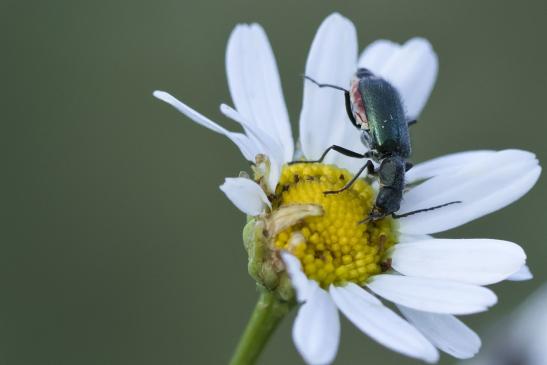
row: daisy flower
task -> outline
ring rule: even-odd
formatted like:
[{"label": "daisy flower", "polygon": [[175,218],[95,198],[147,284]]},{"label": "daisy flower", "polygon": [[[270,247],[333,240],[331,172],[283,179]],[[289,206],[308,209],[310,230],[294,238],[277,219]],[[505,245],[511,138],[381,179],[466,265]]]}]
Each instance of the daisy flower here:
[{"label": "daisy flower", "polygon": [[[235,108],[222,104],[220,112],[243,127],[243,133],[233,132],[217,124],[167,93],[157,90],[154,95],[177,109],[195,122],[229,138],[253,165],[254,177],[228,178],[220,188],[235,205],[249,217],[245,235],[251,256],[260,254],[258,267],[250,268],[251,274],[265,287],[272,290],[281,283],[286,271],[300,305],[293,327],[293,341],[307,364],[329,364],[335,359],[340,337],[339,311],[373,340],[399,353],[428,362],[437,362],[440,350],[458,358],[472,357],[480,347],[480,338],[455,316],[485,311],[497,301],[496,295],[485,286],[505,280],[529,278],[523,250],[516,243],[490,239],[436,239],[429,235],[454,228],[502,208],[523,196],[537,181],[541,170],[534,154],[520,150],[472,151],[449,155],[416,165],[405,175],[407,187],[399,214],[455,201],[461,203],[395,220],[388,218],[357,225],[372,210],[377,185],[366,179],[360,179],[343,193],[326,195],[322,192],[340,189],[362,165],[363,161],[331,153],[322,163],[287,163],[303,160],[317,160],[330,145],[339,145],[355,151],[366,152],[358,133],[348,120],[342,94],[336,90],[320,88],[310,82],[304,82],[303,104],[300,116],[299,144],[295,146],[275,60],[265,32],[258,24],[236,26],[229,39],[226,58],[228,84]],[[417,118],[425,104],[435,82],[438,64],[436,55],[426,39],[414,38],[401,45],[385,40],[374,41],[359,56],[355,29],[351,21],[334,13],[322,23],[311,46],[304,74],[325,83],[347,86],[358,67],[364,67],[387,80],[399,91],[410,119]],[[389,309],[382,301],[394,302],[396,309]]]}]

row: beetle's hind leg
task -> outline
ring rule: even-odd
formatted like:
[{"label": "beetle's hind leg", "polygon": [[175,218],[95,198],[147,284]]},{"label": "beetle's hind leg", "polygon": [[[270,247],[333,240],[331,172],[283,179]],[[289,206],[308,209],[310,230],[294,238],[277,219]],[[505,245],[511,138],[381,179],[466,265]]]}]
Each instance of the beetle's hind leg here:
[{"label": "beetle's hind leg", "polygon": [[332,150],[333,150],[341,154],[349,157],[363,159],[363,158],[367,158],[366,153],[364,154],[353,151],[337,145],[332,145],[326,149],[318,160],[302,161],[295,161],[289,162],[289,165],[293,164],[302,163],[321,163],[325,158],[328,153]]},{"label": "beetle's hind leg", "polygon": [[338,190],[328,191],[324,191],[323,193],[324,195],[335,194],[342,192],[350,188],[359,177],[364,171],[366,168],[368,175],[376,175],[376,173],[373,162],[369,159],[367,162],[354,176],[345,186]]}]

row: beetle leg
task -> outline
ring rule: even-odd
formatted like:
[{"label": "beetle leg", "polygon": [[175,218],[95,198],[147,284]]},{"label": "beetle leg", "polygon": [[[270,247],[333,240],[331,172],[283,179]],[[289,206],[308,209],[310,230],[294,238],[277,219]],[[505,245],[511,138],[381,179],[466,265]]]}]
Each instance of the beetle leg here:
[{"label": "beetle leg", "polygon": [[324,159],[328,153],[329,151],[333,150],[341,154],[349,157],[362,159],[363,158],[367,158],[361,153],[359,153],[345,148],[337,145],[332,145],[324,151],[320,158],[318,160],[302,161],[295,161],[289,162],[289,165],[299,163],[321,163]]},{"label": "beetle leg", "polygon": [[374,214],[372,211],[366,218],[358,222],[358,224],[367,224],[384,218],[387,215],[382,215]]},{"label": "beetle leg", "polygon": [[402,218],[419,213],[430,211],[445,207],[454,204],[458,204],[463,202],[461,201],[453,201],[451,202],[423,209],[421,209],[409,212],[402,214],[391,213],[391,215],[394,219],[398,219]]},{"label": "beetle leg", "polygon": [[376,160],[380,159],[379,158],[378,154],[374,151],[373,150],[369,150],[362,155],[366,158],[370,158],[376,161]]},{"label": "beetle leg", "polygon": [[336,85],[320,83],[314,79],[306,75],[303,77],[316,85],[321,88],[325,88],[324,87],[336,89],[342,91],[344,91],[345,99],[345,105],[347,114],[351,122],[356,128],[360,129],[360,126],[356,121],[354,117],[352,108],[351,103],[350,94],[348,90],[339,86]]},{"label": "beetle leg", "polygon": [[363,172],[366,168],[367,170],[368,175],[376,175],[376,173],[373,162],[369,159],[367,162],[354,176],[345,186],[338,190],[328,191],[324,191],[323,193],[324,195],[335,194],[342,192],[350,188]]},{"label": "beetle leg", "polygon": [[412,164],[414,163],[408,162],[410,161],[405,161],[405,172],[409,171],[414,165]]},{"label": "beetle leg", "polygon": [[349,91],[345,91],[344,93],[345,99],[345,104],[346,110],[348,117],[353,125],[358,129],[361,129],[360,125],[357,123],[353,113]]},{"label": "beetle leg", "polygon": [[322,88],[326,87],[328,88],[332,88],[349,93],[349,91],[342,87],[336,85],[323,83],[320,83],[314,79],[309,76],[305,75],[304,74],[304,78],[310,81],[315,84],[319,87]]},{"label": "beetle leg", "polygon": [[417,123],[418,121],[414,119],[415,120],[408,120],[407,123],[408,127],[409,127]]}]

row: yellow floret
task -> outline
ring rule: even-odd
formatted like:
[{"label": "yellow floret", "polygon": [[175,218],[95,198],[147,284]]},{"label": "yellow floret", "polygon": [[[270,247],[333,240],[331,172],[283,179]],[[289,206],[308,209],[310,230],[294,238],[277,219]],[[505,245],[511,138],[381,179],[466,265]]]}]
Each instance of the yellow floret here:
[{"label": "yellow floret", "polygon": [[366,224],[359,224],[370,212],[374,203],[374,192],[371,186],[362,179],[357,180],[350,188],[343,192],[325,195],[325,191],[340,190],[352,177],[349,172],[331,165],[317,164],[293,164],[283,168],[273,204],[275,208],[295,204],[311,204],[320,205],[323,209],[323,215],[306,218],[301,222],[279,233],[274,241],[275,248],[290,251],[301,261],[304,272],[308,277],[316,281],[324,288],[331,284],[340,285],[349,282],[363,284],[370,276],[381,272],[381,262],[387,249],[394,245],[396,239],[392,218],[387,218]]}]

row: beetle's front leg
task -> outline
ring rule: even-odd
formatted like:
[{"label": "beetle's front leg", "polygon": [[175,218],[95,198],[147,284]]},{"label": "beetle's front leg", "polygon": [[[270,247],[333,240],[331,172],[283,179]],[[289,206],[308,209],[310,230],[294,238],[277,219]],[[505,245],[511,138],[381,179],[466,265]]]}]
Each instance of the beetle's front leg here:
[{"label": "beetle's front leg", "polygon": [[372,160],[368,160],[367,162],[354,176],[345,186],[338,190],[328,191],[323,192],[324,195],[335,194],[342,192],[350,188],[359,177],[364,171],[365,169],[367,170],[367,174],[370,175],[374,176],[377,174],[373,163]]},{"label": "beetle's front leg", "polygon": [[357,129],[361,128],[360,124],[358,124],[355,118],[353,113],[351,99],[349,91],[345,91],[344,93],[345,99],[345,103],[346,111],[347,115],[350,120],[350,121]]},{"label": "beetle's front leg", "polygon": [[378,153],[373,150],[369,150],[362,155],[366,158],[367,158],[371,159],[376,162],[377,162],[381,159]]},{"label": "beetle's front leg", "polygon": [[302,163],[321,163],[325,158],[328,153],[332,150],[333,150],[341,154],[349,157],[362,159],[363,158],[367,158],[364,154],[350,150],[340,146],[336,145],[333,145],[326,149],[318,160],[302,161],[295,161],[289,162],[289,165],[293,164]]},{"label": "beetle's front leg", "polygon": [[405,161],[405,172],[408,172],[414,165],[414,164],[408,161]]},{"label": "beetle's front leg", "polygon": [[363,130],[361,134],[361,141],[369,150],[369,151],[374,149],[372,147],[373,143],[373,138],[371,135],[369,130]]}]

